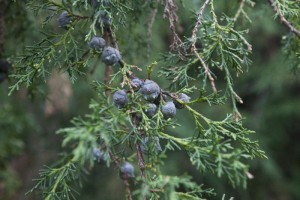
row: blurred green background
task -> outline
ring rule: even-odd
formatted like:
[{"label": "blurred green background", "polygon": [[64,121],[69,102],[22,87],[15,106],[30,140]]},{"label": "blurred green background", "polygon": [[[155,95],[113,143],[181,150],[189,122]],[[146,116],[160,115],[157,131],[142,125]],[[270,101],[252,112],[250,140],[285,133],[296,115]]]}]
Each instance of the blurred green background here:
[{"label": "blurred green background", "polygon": [[[220,199],[224,193],[227,198],[232,197],[245,200],[261,199],[284,200],[300,199],[300,95],[300,80],[299,75],[292,73],[291,64],[282,50],[282,36],[288,32],[275,18],[271,7],[265,2],[257,1],[255,7],[246,9],[253,23],[249,23],[244,17],[239,21],[240,29],[249,29],[248,39],[253,46],[253,53],[251,57],[253,63],[243,75],[235,79],[235,87],[245,104],[239,106],[241,113],[246,119],[244,123],[248,128],[257,131],[253,138],[259,140],[262,148],[268,156],[267,160],[253,160],[250,164],[250,172],[255,177],[249,180],[247,190],[240,187],[232,188],[226,180],[217,178],[215,174],[199,174],[194,167],[190,165],[189,160],[184,152],[168,152],[163,169],[172,175],[179,175],[187,172],[193,176],[195,181],[202,183],[207,187],[213,187],[218,194],[211,199]],[[73,85],[69,82],[67,77],[54,73],[46,84],[40,86],[45,95],[36,95],[30,98],[24,87],[8,97],[10,81],[6,81],[0,85],[0,199],[40,199],[33,195],[23,196],[35,183],[31,180],[38,176],[38,170],[45,165],[51,165],[58,158],[61,147],[62,138],[55,134],[56,130],[70,125],[70,118],[88,113],[88,106],[90,98],[97,97],[90,84],[94,80],[102,80],[104,66],[98,63],[95,73],[86,77],[81,77]],[[153,29],[150,53],[145,45],[145,23],[135,24],[130,32],[126,31],[129,27],[121,28],[117,34],[120,39],[119,44],[123,57],[129,62],[144,67],[159,58],[162,52],[167,51],[171,40],[168,22],[161,17],[162,10],[159,10]],[[44,17],[50,13],[42,13],[35,18],[30,10],[24,9],[25,2],[17,2],[7,4],[5,38],[5,52],[4,56],[11,59],[20,53],[25,45],[38,41],[41,37],[39,30]],[[79,199],[122,199],[124,189],[115,169],[101,165],[97,165],[86,178]],[[190,34],[193,24],[191,11],[201,5],[198,1],[185,2],[185,9],[179,8],[180,28],[180,36]],[[179,111],[177,121],[183,125],[168,132],[178,136],[186,136],[194,131],[186,132],[193,127],[192,122],[185,111]],[[201,105],[202,112],[213,119],[221,119],[231,112],[230,103],[223,106],[215,106]],[[223,12],[230,15],[233,8],[238,8],[238,1],[226,2],[220,1],[215,5],[220,17]],[[45,30],[61,31],[58,27],[54,18]],[[156,81],[167,87],[168,82],[157,77]],[[219,79],[217,83],[218,88],[222,88],[223,80]],[[142,77],[146,78],[143,72]]]}]

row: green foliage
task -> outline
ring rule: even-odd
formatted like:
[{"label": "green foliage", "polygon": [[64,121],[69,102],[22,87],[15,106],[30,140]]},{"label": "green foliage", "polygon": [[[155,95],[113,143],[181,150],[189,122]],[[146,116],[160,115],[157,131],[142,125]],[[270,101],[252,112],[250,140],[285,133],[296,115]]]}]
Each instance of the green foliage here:
[{"label": "green foliage", "polygon": [[[91,7],[91,2],[86,0],[64,1],[53,1],[49,0],[37,1],[31,0],[27,4],[35,13],[46,17],[42,24],[44,28],[40,33],[41,41],[26,47],[23,54],[17,57],[14,63],[14,70],[10,77],[16,81],[10,86],[10,95],[24,85],[29,91],[43,86],[54,69],[59,69],[60,73],[67,72],[71,81],[75,83],[78,77],[85,77],[87,81],[94,80],[91,86],[98,95],[89,105],[91,112],[83,117],[73,118],[71,127],[58,129],[57,134],[63,137],[62,146],[65,150],[63,158],[58,163],[41,170],[35,186],[29,192],[38,191],[44,199],[76,199],[83,175],[88,174],[95,168],[95,157],[92,152],[96,147],[104,153],[103,159],[107,167],[115,166],[125,186],[127,198],[137,197],[139,199],[202,199],[215,194],[212,189],[204,189],[192,180],[191,176],[174,176],[162,174],[161,168],[170,151],[185,151],[191,163],[201,174],[212,173],[225,178],[234,187],[241,185],[246,188],[249,171],[249,160],[257,158],[268,158],[260,148],[257,141],[250,138],[254,131],[244,128],[241,114],[238,110],[237,103],[244,103],[234,88],[234,77],[243,74],[251,63],[249,58],[252,48],[246,38],[248,31],[237,28],[237,20],[241,13],[248,20],[248,16],[241,6],[233,18],[216,12],[214,0],[204,2],[202,9],[192,11],[197,12],[194,29],[190,35],[185,35],[182,41],[176,32],[177,6],[175,1],[155,2],[148,1],[141,5],[133,1],[112,0],[108,6],[99,0],[96,7]],[[146,40],[144,35],[142,43],[138,41],[122,53],[123,48],[131,45],[125,44],[130,34],[122,34],[123,29],[129,27],[128,32],[134,29],[145,16],[146,10],[154,13],[153,21],[157,12],[169,20],[172,37],[172,49],[157,60],[151,60],[151,64],[144,63],[141,67],[128,63],[127,58],[140,52],[132,52],[136,47],[141,48]],[[116,66],[99,66],[105,68],[105,80],[94,79],[92,66],[98,65],[102,51],[88,50],[87,41],[95,35],[103,37],[111,47],[119,48],[123,58]],[[132,86],[131,79],[137,75],[158,81],[157,72],[160,78],[169,80],[168,85],[159,83],[161,90],[158,98],[153,102],[159,107],[154,117],[148,117],[145,111],[148,103],[140,92]],[[169,101],[179,101],[193,120],[194,126],[187,129],[187,135],[174,136],[171,131],[182,124],[179,120],[164,117],[160,107]],[[199,104],[212,108],[226,104],[227,97],[232,103],[233,113],[229,113],[220,121],[212,119],[201,111]],[[276,1],[280,14],[285,15],[292,19],[298,15],[298,7],[290,1]],[[297,67],[299,58],[297,51],[299,39],[290,34],[287,38],[286,50]],[[129,99],[129,103],[120,110],[112,103],[111,94],[119,89],[125,89]],[[158,152],[155,148],[151,148],[147,154],[141,150],[141,144],[146,136],[151,139],[159,138],[162,143],[162,152]],[[140,174],[133,178],[128,177],[120,171],[121,164],[128,161],[132,163]],[[59,24],[53,23],[62,11],[67,11],[71,21],[65,30],[56,28]],[[192,95],[191,102],[180,102],[177,95],[182,92]],[[151,18],[147,30],[142,30],[151,36]],[[138,35],[132,34],[131,39],[137,39]],[[251,5],[252,1],[246,1]],[[224,87],[224,91],[218,89]],[[109,72],[112,68],[114,73]]]}]

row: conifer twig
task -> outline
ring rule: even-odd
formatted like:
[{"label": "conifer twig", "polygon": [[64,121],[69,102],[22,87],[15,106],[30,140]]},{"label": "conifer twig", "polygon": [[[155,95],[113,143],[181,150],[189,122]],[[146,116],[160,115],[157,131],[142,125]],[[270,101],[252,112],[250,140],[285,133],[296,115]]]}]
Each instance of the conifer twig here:
[{"label": "conifer twig", "polygon": [[285,26],[299,38],[300,38],[300,30],[298,30],[283,16],[280,12],[277,6],[275,1],[273,0],[268,0],[276,14],[278,15],[281,23]]},{"label": "conifer twig", "polygon": [[173,41],[170,47],[172,48],[170,49],[174,49],[179,46],[182,42],[180,38],[176,32],[176,26],[175,26],[178,20],[178,17],[176,13],[177,9],[176,1],[174,0],[166,0],[165,2],[165,6],[164,11],[163,18],[167,18],[168,17],[170,25],[169,25],[173,35]]},{"label": "conifer twig", "polygon": [[[132,196],[130,186],[128,181],[128,177],[125,173],[121,173],[123,182],[125,186],[126,191],[128,196],[128,200],[132,200]],[[109,151],[109,154],[113,162],[117,168],[120,168],[120,165],[116,157],[115,157],[111,151]]]},{"label": "conifer twig", "polygon": [[241,11],[242,11],[245,4],[245,0],[241,0],[239,7],[239,9],[237,11],[235,16],[234,17],[233,21],[235,22],[238,18],[240,15]]},{"label": "conifer twig", "polygon": [[214,79],[212,76],[208,67],[197,51],[196,48],[196,36],[198,29],[202,22],[201,23],[201,19],[203,15],[204,11],[210,0],[206,0],[200,9],[199,12],[197,16],[197,20],[192,32],[192,41],[191,50],[197,57],[201,63],[201,64],[205,70],[205,73],[208,77],[210,81],[211,85],[212,88],[214,93],[217,93],[217,90],[215,84]]}]

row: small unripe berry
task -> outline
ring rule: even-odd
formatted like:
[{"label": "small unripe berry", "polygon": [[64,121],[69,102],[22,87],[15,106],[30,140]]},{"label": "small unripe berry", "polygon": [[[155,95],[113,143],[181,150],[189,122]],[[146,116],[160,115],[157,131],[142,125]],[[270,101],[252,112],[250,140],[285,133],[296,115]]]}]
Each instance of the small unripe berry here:
[{"label": "small unripe berry", "polygon": [[112,47],[107,47],[105,48],[104,48],[101,58],[103,62],[107,65],[114,65],[120,61],[121,60],[121,56],[118,50]]},{"label": "small unripe berry", "polygon": [[126,91],[122,90],[120,90],[116,91],[113,95],[113,101],[115,105],[119,108],[121,108],[125,107],[128,102],[128,99]]},{"label": "small unripe berry", "polygon": [[134,88],[138,90],[138,88],[139,90],[144,83],[143,82],[143,81],[138,78],[134,78],[131,80],[131,84],[133,84]]},{"label": "small unripe berry", "polygon": [[89,48],[93,49],[98,50],[98,51],[103,49],[105,47],[106,43],[106,42],[103,38],[95,36],[89,41],[88,45],[89,47]]},{"label": "small unripe berry", "polygon": [[162,151],[162,149],[159,142],[159,138],[156,136],[153,138],[146,137],[142,139],[140,146],[142,152],[146,154],[148,154],[151,149],[151,148],[155,147],[156,152],[158,153]]},{"label": "small unripe berry", "polygon": [[95,160],[97,160],[99,162],[104,160],[104,154],[99,148],[95,148],[93,149],[93,153]]},{"label": "small unripe berry", "polygon": [[121,169],[120,169],[122,173],[126,174],[128,177],[134,177],[134,169],[133,165],[127,162],[125,162],[121,167]]},{"label": "small unripe berry", "polygon": [[145,114],[150,118],[152,118],[156,113],[157,109],[157,105],[152,103],[148,103],[150,104],[147,104],[145,110]]},{"label": "small unripe berry", "polygon": [[174,103],[172,102],[167,102],[167,103],[163,105],[162,104],[161,111],[165,119],[172,118],[176,115],[176,108]]},{"label": "small unripe berry", "polygon": [[60,15],[58,19],[59,27],[64,28],[68,28],[68,26],[71,22],[71,18],[68,13],[67,11],[63,11]]},{"label": "small unripe berry", "polygon": [[144,99],[150,102],[154,102],[156,100],[160,93],[160,86],[159,88],[158,84],[151,80],[146,80],[142,86],[139,91],[143,96]]},{"label": "small unripe berry", "polygon": [[[179,93],[178,98],[180,100],[184,102],[184,103],[188,103],[190,101],[190,97],[183,93]],[[180,109],[184,108],[184,105],[175,100],[174,103],[176,107],[176,108]]]}]

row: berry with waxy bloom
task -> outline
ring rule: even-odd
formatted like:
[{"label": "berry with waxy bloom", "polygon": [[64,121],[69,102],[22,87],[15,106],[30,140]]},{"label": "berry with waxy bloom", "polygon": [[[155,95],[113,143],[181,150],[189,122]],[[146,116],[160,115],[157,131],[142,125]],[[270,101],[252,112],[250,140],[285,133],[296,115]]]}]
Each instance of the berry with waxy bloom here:
[{"label": "berry with waxy bloom", "polygon": [[134,177],[134,169],[133,165],[128,162],[125,162],[121,167],[121,169],[120,169],[122,173],[126,174],[128,177]]},{"label": "berry with waxy bloom", "polygon": [[89,42],[88,44],[89,48],[97,50],[101,50],[105,47],[106,43],[106,41],[104,39],[100,37],[94,36]]},{"label": "berry with waxy bloom", "polygon": [[145,83],[143,81],[138,78],[136,78],[136,77],[132,79],[131,82],[131,83],[136,90],[137,88],[137,90],[141,88],[141,86]]},{"label": "berry with waxy bloom", "polygon": [[[179,93],[178,95],[178,99],[185,103],[188,103],[190,101],[190,97],[187,95],[183,93]],[[184,108],[184,105],[175,100],[174,103],[176,107],[176,108],[180,109]]]},{"label": "berry with waxy bloom", "polygon": [[174,103],[170,101],[161,106],[161,111],[165,119],[172,118],[176,115],[176,108]]},{"label": "berry with waxy bloom", "polygon": [[112,47],[105,47],[102,53],[102,54],[101,58],[103,62],[107,65],[114,65],[120,61],[121,60],[121,56],[118,50]]},{"label": "berry with waxy bloom", "polygon": [[113,101],[115,105],[119,108],[121,108],[125,107],[128,102],[128,98],[127,94],[125,90],[120,90],[116,91],[113,95]]},{"label": "berry with waxy bloom", "polygon": [[104,152],[102,152],[99,148],[95,148],[93,149],[93,153],[95,160],[97,160],[99,162],[104,160]]},{"label": "berry with waxy bloom", "polygon": [[146,103],[145,114],[150,118],[152,118],[156,113],[157,109],[157,105],[152,103],[148,103],[147,105]]},{"label": "berry with waxy bloom", "polygon": [[156,100],[160,93],[160,86],[159,88],[158,84],[151,80],[146,80],[142,86],[139,91],[142,95],[144,99],[150,102],[154,102]]},{"label": "berry with waxy bloom", "polygon": [[68,28],[68,26],[71,22],[71,17],[70,17],[68,12],[67,11],[63,11],[60,15],[58,19],[59,27],[64,28]]}]

